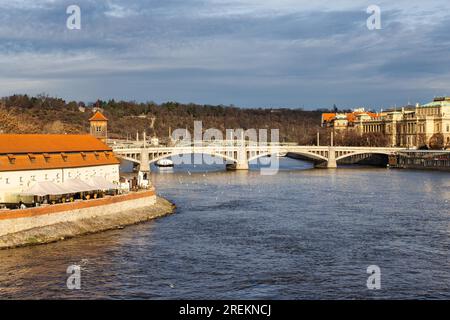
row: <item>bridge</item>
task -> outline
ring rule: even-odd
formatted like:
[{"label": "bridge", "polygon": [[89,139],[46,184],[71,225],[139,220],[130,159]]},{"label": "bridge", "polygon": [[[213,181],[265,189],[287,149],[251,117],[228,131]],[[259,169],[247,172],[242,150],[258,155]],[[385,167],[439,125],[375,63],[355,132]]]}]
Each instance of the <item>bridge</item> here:
[{"label": "bridge", "polygon": [[309,160],[314,162],[316,166],[328,168],[337,168],[337,161],[353,156],[362,155],[393,155],[405,148],[350,147],[340,146],[302,146],[291,144],[271,144],[263,145],[241,141],[231,141],[211,142],[207,143],[202,141],[202,142],[185,145],[169,147],[165,146],[153,146],[133,144],[129,145],[117,144],[112,145],[114,153],[121,159],[130,161],[139,165],[142,172],[150,172],[150,164],[162,159],[177,156],[193,154],[199,154],[208,155],[221,158],[231,165],[232,163],[235,170],[248,170],[250,162],[259,158],[281,154],[288,154],[297,156],[303,159]]}]

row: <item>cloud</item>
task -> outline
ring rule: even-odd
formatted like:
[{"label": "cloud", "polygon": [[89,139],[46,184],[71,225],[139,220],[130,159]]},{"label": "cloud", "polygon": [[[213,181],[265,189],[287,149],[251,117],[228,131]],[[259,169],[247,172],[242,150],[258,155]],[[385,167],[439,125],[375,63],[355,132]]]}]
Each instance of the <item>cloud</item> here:
[{"label": "cloud", "polygon": [[230,103],[247,106],[289,106],[326,107],[334,104],[350,107],[360,105],[382,106],[405,103],[410,99],[425,102],[436,94],[444,94],[450,83],[448,75],[450,42],[447,30],[450,26],[447,1],[436,0],[425,3],[417,1],[377,1],[382,10],[382,30],[369,31],[366,27],[368,1],[337,1],[333,2],[293,0],[191,0],[113,0],[101,2],[93,0],[77,0],[82,12],[82,30],[73,31],[65,29],[66,7],[75,1],[56,1],[0,0],[0,71],[0,95],[18,92],[46,92],[75,99],[126,98],[137,100],[175,100],[205,103]]},{"label": "cloud", "polygon": [[139,13],[131,8],[130,8],[109,2],[108,3],[108,9],[104,12],[106,16],[117,18],[123,18],[137,15]]}]

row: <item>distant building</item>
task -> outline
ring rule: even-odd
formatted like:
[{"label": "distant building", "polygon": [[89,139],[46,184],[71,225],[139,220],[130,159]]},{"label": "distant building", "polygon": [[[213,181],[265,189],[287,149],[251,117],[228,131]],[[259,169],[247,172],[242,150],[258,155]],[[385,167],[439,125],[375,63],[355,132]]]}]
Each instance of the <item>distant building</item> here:
[{"label": "distant building", "polygon": [[155,146],[159,146],[159,138],[155,137],[152,137],[150,141],[151,143],[151,145]]},{"label": "distant building", "polygon": [[327,127],[333,127],[339,130],[348,129],[357,130],[360,134],[377,132],[385,134],[389,139],[391,146],[408,147],[417,147],[430,145],[430,140],[437,134],[442,135],[443,143],[446,146],[450,146],[450,97],[437,97],[432,102],[422,105],[410,106],[404,107],[399,110],[394,109],[376,114],[359,110],[352,113],[342,114],[326,113],[322,114],[322,126]]},{"label": "distant building", "polygon": [[368,112],[363,108],[359,108],[350,113],[322,113],[322,126],[325,127],[333,128],[336,130],[342,130],[351,129],[355,127],[357,123],[358,123],[362,120],[364,121],[378,118],[379,114]]},{"label": "distant building", "polygon": [[388,136],[391,146],[412,147],[429,146],[433,136],[437,134],[442,135],[444,145],[450,146],[450,97],[440,97],[435,99],[431,102],[423,105],[418,104],[402,108],[399,110],[392,110],[383,112],[379,118],[359,122],[357,126],[360,133],[373,132],[381,132]]}]

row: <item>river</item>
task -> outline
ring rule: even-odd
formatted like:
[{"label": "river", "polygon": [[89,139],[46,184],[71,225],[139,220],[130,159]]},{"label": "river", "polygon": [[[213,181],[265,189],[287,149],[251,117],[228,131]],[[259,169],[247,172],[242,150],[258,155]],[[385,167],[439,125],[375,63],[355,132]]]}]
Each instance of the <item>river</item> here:
[{"label": "river", "polygon": [[[0,299],[71,298],[146,299],[393,299],[417,298],[450,299],[450,173],[396,170],[380,168],[348,167],[336,170],[314,169],[308,163],[284,158],[279,174],[271,176],[260,175],[258,170],[226,172],[217,166],[178,167],[171,173],[153,173],[152,178],[159,194],[177,204],[176,214],[147,223],[41,246],[0,251]],[[81,265],[81,290],[70,290],[66,288],[67,266]],[[367,290],[368,265],[378,265],[381,271],[381,290]]]}]

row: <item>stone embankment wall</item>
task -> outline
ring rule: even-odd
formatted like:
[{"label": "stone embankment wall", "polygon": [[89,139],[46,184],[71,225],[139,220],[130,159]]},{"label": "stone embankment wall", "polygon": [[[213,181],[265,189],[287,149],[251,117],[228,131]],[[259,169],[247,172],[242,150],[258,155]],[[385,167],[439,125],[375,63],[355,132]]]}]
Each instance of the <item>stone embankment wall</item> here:
[{"label": "stone embankment wall", "polygon": [[[19,210],[0,210],[0,248],[5,247],[24,245],[28,244],[55,241],[61,238],[75,236],[81,234],[96,232],[147,220],[173,212],[173,206],[165,200],[157,197],[153,190],[149,190],[117,196],[85,201]],[[36,240],[34,236],[27,240],[25,235],[39,234],[42,241]],[[73,226],[81,227],[74,231]],[[53,228],[58,225],[65,228]],[[13,238],[23,238],[12,241]]]}]

